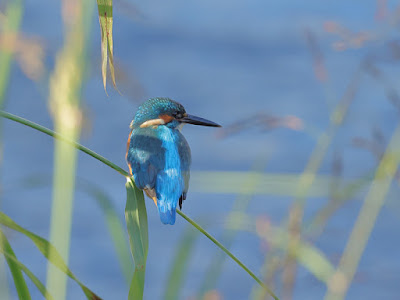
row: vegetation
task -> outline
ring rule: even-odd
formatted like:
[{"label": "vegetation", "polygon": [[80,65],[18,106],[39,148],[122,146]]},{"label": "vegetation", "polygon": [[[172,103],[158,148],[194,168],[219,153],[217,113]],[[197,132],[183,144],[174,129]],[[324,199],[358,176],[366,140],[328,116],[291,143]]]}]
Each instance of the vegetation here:
[{"label": "vegetation", "polygon": [[[387,198],[392,184],[398,177],[397,171],[400,161],[400,126],[394,130],[388,144],[375,154],[378,160],[377,167],[350,181],[341,177],[340,163],[334,160],[333,175],[319,175],[320,168],[351,109],[363,75],[367,73],[384,82],[393,103],[398,105],[395,89],[385,81],[376,65],[378,61],[368,54],[362,61],[343,95],[331,111],[329,127],[321,133],[310,130],[310,135],[317,136],[315,146],[302,173],[298,174],[264,173],[268,161],[264,155],[254,159],[254,166],[247,172],[194,172],[192,179],[203,192],[237,195],[223,220],[223,227],[217,239],[198,223],[181,211],[176,212],[189,224],[176,249],[165,285],[164,299],[178,299],[199,237],[204,236],[220,249],[206,262],[207,268],[196,295],[198,299],[219,299],[218,280],[223,276],[224,262],[229,257],[254,280],[254,286],[249,295],[250,299],[293,299],[298,265],[327,287],[325,299],[344,299],[351,285],[379,214]],[[20,225],[0,210],[0,251],[4,258],[0,263],[0,273],[11,278],[19,299],[32,299],[27,277],[46,299],[66,299],[68,278],[79,285],[87,299],[102,299],[81,281],[69,268],[71,226],[75,190],[79,189],[92,196],[102,211],[125,279],[129,286],[128,299],[142,299],[146,295],[145,282],[153,280],[145,277],[149,248],[158,246],[149,244],[149,233],[145,197],[124,169],[79,143],[83,125],[82,88],[86,74],[91,20],[96,7],[90,0],[63,1],[64,41],[48,79],[43,70],[35,72],[38,82],[48,81],[50,114],[54,124],[54,131],[6,111],[5,91],[9,83],[12,62],[17,48],[18,35],[24,8],[24,1],[8,1],[0,20],[0,46],[6,44],[11,47],[0,47],[0,134],[3,119],[11,120],[54,138],[54,174],[50,177],[45,175],[27,179],[28,188],[52,184],[53,193],[49,241]],[[83,152],[122,175],[126,180],[125,225],[121,221],[111,199],[95,183],[77,179],[78,151]],[[337,264],[313,242],[323,233],[325,227],[336,211],[365,191],[364,199],[344,250]],[[117,86],[113,49],[113,0],[97,0],[101,39],[101,72],[105,91],[108,69],[115,90]],[[294,198],[288,216],[278,225],[266,218],[252,215],[247,212],[253,198],[258,195],[288,196]],[[25,265],[13,249],[10,229],[28,238],[48,261],[46,285],[42,282],[32,269]],[[258,237],[260,244],[269,245],[263,266],[254,272],[231,250],[239,233]],[[299,128],[298,119],[278,119],[259,115],[224,128],[223,135],[228,136],[250,127],[249,122],[257,122],[270,130],[276,127]],[[322,61],[313,33],[307,32],[307,38],[316,67],[316,78],[324,82]],[[310,217],[305,218],[305,208],[310,197],[318,197],[329,199]],[[8,287],[4,288],[3,296],[9,298]],[[359,146],[370,145],[363,140],[359,140]],[[213,226],[213,220],[207,220],[207,226]],[[399,59],[393,54],[393,60]]]}]

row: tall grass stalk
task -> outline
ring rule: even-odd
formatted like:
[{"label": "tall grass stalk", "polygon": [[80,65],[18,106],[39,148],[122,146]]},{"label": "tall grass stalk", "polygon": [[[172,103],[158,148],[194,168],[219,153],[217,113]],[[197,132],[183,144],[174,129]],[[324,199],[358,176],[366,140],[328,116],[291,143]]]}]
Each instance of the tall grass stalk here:
[{"label": "tall grass stalk", "polygon": [[12,0],[7,3],[7,7],[5,13],[5,17],[4,21],[0,25],[0,34],[7,42],[8,49],[4,46],[0,50],[0,109],[4,109],[5,97],[6,89],[8,85],[11,68],[13,57],[13,48],[15,44],[23,13],[23,0]]},{"label": "tall grass stalk", "polygon": [[[54,129],[67,138],[73,140],[79,140],[82,120],[82,114],[80,110],[80,94],[84,75],[86,47],[89,35],[89,26],[94,7],[90,0],[76,1],[63,0],[63,15],[66,28],[66,34],[63,48],[57,57],[55,69],[50,79],[50,106],[54,119]],[[50,241],[60,252],[64,260],[68,264],[73,203],[75,184],[75,174],[77,159],[77,150],[62,142],[57,139],[55,143],[54,160],[53,199],[50,228]],[[47,288],[56,299],[65,300],[67,277],[49,262],[47,270]],[[69,9],[74,6],[74,10]]]},{"label": "tall grass stalk", "polygon": [[369,191],[365,198],[364,202],[352,231],[336,272],[331,277],[328,285],[328,289],[325,300],[335,300],[344,299],[359,264],[362,255],[364,251],[378,215],[384,203],[384,201],[400,163],[400,126],[399,124],[394,133],[383,157],[379,164],[373,181]]},{"label": "tall grass stalk", "polygon": [[334,213],[341,208],[344,204],[353,199],[362,191],[364,191],[365,187],[373,180],[373,172],[369,171],[364,175],[359,178],[352,180],[344,185],[340,185],[337,191],[334,191],[334,194],[331,198],[322,208],[318,210],[308,223],[304,227],[304,234],[310,237],[315,238],[321,234],[324,230],[326,225]]},{"label": "tall grass stalk", "polygon": [[189,262],[197,240],[199,236],[199,232],[192,227],[187,226],[184,233],[182,234],[179,242],[176,247],[174,252],[175,254],[170,267],[168,275],[166,277],[167,279],[164,284],[165,290],[163,300],[172,300],[179,299],[180,292],[184,283],[186,272],[188,268]]},{"label": "tall grass stalk", "polygon": [[308,193],[315,179],[320,166],[338,129],[343,123],[345,117],[357,91],[361,76],[362,66],[356,72],[343,97],[334,110],[331,115],[329,127],[326,132],[321,134],[305,168],[299,179],[296,192],[297,196],[289,212],[288,229],[290,237],[288,245],[287,255],[282,276],[284,294],[283,298],[288,300],[292,298],[296,273],[296,263],[295,254],[300,242],[302,222],[304,209]]},{"label": "tall grass stalk", "polygon": [[[225,227],[232,230],[247,231],[256,235],[268,245],[268,255],[272,258],[280,258],[280,252],[286,251],[289,238],[289,235],[285,226],[278,227],[273,225],[267,220],[261,218],[255,221],[254,217],[245,213],[238,213],[234,216],[227,217]],[[334,272],[334,266],[328,259],[323,252],[303,238],[299,243],[299,246],[294,254],[296,261],[300,264],[316,278],[322,282],[326,283]],[[254,289],[256,290],[253,290],[251,299],[264,299],[267,295],[265,290]],[[273,272],[281,264],[280,260],[274,260],[274,264],[264,264],[264,269],[271,267]]]},{"label": "tall grass stalk", "polygon": [[[279,249],[271,247],[268,251],[268,256],[266,256],[265,260],[261,268],[264,282],[273,289],[275,289],[274,279],[275,275],[282,265],[282,258],[279,254]],[[260,288],[261,287],[257,285],[253,287],[253,288],[250,294],[249,298],[255,300],[265,300],[267,295],[264,289]]]},{"label": "tall grass stalk", "polygon": [[[334,191],[335,195],[328,203],[319,210],[303,228],[304,236],[303,240],[311,237],[314,239],[322,233],[325,226],[328,221],[333,214],[350,199],[354,199],[355,195],[361,191],[366,185],[372,181],[373,177],[369,171],[365,175],[360,178],[353,180],[345,185],[338,187],[338,191]],[[264,264],[262,268],[264,276],[264,282],[268,285],[273,287],[273,281],[274,277],[282,266],[285,258],[280,255],[282,249],[277,248],[277,244],[267,240],[270,238],[269,233],[265,233],[263,238],[265,238],[268,243],[268,252],[266,256]],[[253,291],[251,298],[260,300],[265,298],[266,295],[264,291],[257,286]],[[305,258],[303,262],[317,265],[319,260],[315,260],[315,255],[308,255],[309,259]],[[327,265],[327,261],[322,263],[322,265]],[[302,248],[298,247],[296,252]],[[327,275],[330,272],[323,272]],[[308,270],[312,273],[312,268]],[[325,275],[324,279],[329,276]],[[303,266],[307,266],[304,263]]]},{"label": "tall grass stalk", "polygon": [[[242,192],[238,194],[233,204],[230,212],[228,218],[237,215],[235,214],[245,212],[251,200],[254,196],[254,192],[257,186],[262,182],[263,172],[266,166],[266,158],[256,159],[248,175],[242,178],[242,182],[240,186],[242,188]],[[222,272],[224,262],[226,257],[223,252],[217,252],[210,262],[208,268],[205,273],[203,281],[200,286],[199,294],[198,298],[202,299],[207,291],[214,289]],[[231,248],[237,234],[237,231],[225,228],[220,239],[224,244],[227,249]]]},{"label": "tall grass stalk", "polygon": [[243,269],[263,288],[266,290],[268,294],[276,300],[278,300],[279,299],[268,286],[267,287],[261,279],[260,279],[245,265],[234,255],[223,245],[205,230],[199,225],[178,209],[177,212],[181,216],[198,230],[209,239],[216,245],[232,259]]},{"label": "tall grass stalk", "polygon": [[[21,22],[24,8],[22,0],[14,0],[8,2],[4,14],[5,17],[3,21],[0,25],[0,37],[7,41],[8,49],[4,44],[0,51],[0,109],[4,109],[5,105],[5,97],[11,71],[11,67],[13,59],[13,54],[14,50],[13,47],[15,43]],[[10,298],[9,294],[7,278],[5,270],[5,261],[0,258],[0,298],[5,300]],[[2,120],[0,120],[0,164],[2,164],[3,156],[2,138],[3,134],[2,129]]]}]

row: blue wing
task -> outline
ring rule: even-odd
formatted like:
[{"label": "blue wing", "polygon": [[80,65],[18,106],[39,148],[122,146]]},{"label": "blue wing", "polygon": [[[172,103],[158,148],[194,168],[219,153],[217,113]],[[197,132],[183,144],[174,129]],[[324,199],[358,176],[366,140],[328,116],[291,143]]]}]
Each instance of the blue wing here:
[{"label": "blue wing", "polygon": [[182,204],[184,200],[186,200],[187,193],[189,188],[190,171],[191,159],[191,151],[189,146],[186,140],[182,134],[181,135],[180,133],[181,137],[179,140],[178,147],[179,154],[181,159],[181,166],[182,174],[184,182],[184,188],[181,196],[179,199],[179,204],[181,210],[182,208]]},{"label": "blue wing", "polygon": [[164,167],[165,163],[165,149],[162,148],[162,141],[157,136],[156,132],[149,128],[139,128],[133,130],[130,136],[130,140],[127,152],[127,161],[129,165],[137,187],[141,189],[154,189],[157,175]]},{"label": "blue wing", "polygon": [[175,213],[178,200],[181,207],[182,202],[186,197],[189,185],[190,169],[191,158],[190,155],[190,149],[183,135],[177,130],[172,130],[164,126],[160,126],[156,129],[152,128],[139,128],[132,131],[127,152],[127,161],[130,167],[137,187],[155,193],[157,200],[157,204],[161,220],[164,224],[174,224],[175,220]]}]

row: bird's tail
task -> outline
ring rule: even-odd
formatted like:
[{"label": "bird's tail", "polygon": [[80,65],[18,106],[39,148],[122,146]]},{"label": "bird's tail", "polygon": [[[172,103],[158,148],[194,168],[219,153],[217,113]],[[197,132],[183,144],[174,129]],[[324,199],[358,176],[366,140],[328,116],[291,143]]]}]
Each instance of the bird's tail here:
[{"label": "bird's tail", "polygon": [[158,209],[160,217],[162,223],[174,225],[176,217],[176,207],[173,207],[172,204],[165,201],[158,201]]}]

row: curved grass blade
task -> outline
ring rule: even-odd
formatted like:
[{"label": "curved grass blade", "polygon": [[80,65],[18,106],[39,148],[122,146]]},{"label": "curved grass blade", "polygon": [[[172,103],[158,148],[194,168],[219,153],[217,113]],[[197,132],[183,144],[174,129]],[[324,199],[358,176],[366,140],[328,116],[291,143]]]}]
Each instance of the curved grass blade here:
[{"label": "curved grass blade", "polygon": [[[22,19],[24,8],[24,1],[19,0],[5,2],[6,6],[2,5],[4,15],[3,16],[0,29],[0,36],[2,36],[4,40],[8,40],[7,44],[11,44],[15,43]],[[11,47],[0,47],[0,99],[0,110],[5,107],[6,98],[5,96],[9,81],[14,52],[11,45]],[[0,260],[0,298],[10,299],[7,280],[5,264],[3,260]],[[0,140],[2,140],[3,133],[2,130],[2,119],[0,122]],[[3,144],[0,142],[0,153],[3,153]],[[0,165],[2,162],[4,158],[2,154],[0,157]]]},{"label": "curved grass blade", "polygon": [[173,261],[171,270],[167,278],[166,287],[165,292],[164,299],[168,300],[172,300],[179,299],[179,293],[184,277],[186,269],[187,269],[188,261],[193,250],[195,242],[199,236],[199,231],[194,230],[192,227],[188,227],[186,231],[183,235],[180,242],[176,252],[175,257]]},{"label": "curved grass blade", "polygon": [[113,83],[114,88],[116,88],[116,84],[114,67],[113,50],[113,35],[112,31],[113,23],[113,13],[112,0],[97,0],[99,19],[100,26],[101,32],[101,43],[102,65],[102,71],[103,85],[106,92],[107,68],[107,62],[109,65],[111,78]]},{"label": "curved grass blade", "polygon": [[[266,166],[266,159],[260,157],[254,161],[251,171],[246,175],[242,177],[242,183],[239,185],[241,189],[234,202],[228,217],[233,219],[236,214],[245,212],[254,195],[255,188],[264,182],[262,181],[263,177],[263,171]],[[200,299],[203,298],[207,291],[215,289],[219,278],[223,271],[224,262],[226,257],[223,252],[218,251],[212,259],[206,271],[198,293]],[[233,245],[237,232],[238,231],[225,228],[221,235],[220,239],[228,250]]]},{"label": "curved grass blade", "polygon": [[[30,239],[35,244],[38,249],[49,261],[63,272],[77,283],[81,288],[84,293],[88,299],[93,300],[102,299],[93,292],[82,283],[78,279],[70,270],[54,246],[51,245],[48,241],[41,237],[37,235],[22,227],[16,223],[8,216],[2,212],[0,212],[0,224],[12,229],[21,233]],[[51,253],[51,256],[48,254]]]},{"label": "curved grass blade", "polygon": [[[79,144],[74,141],[69,140],[62,136],[45,127],[20,117],[1,110],[0,111],[0,116],[11,120],[27,126],[44,133],[55,138],[62,140],[83,152],[102,162],[116,171],[125,177],[130,180],[130,175],[124,170],[110,161],[100,155],[89,149]],[[177,213],[188,222],[198,230],[229,256],[231,258],[245,271],[262,287],[275,299],[279,299],[259,278],[234,255],[199,225],[185,214],[179,210],[177,210]],[[139,192],[139,191],[133,184],[135,192]]]},{"label": "curved grass blade", "polygon": [[324,299],[329,300],[334,300],[344,299],[359,265],[362,255],[365,250],[369,238],[381,209],[384,203],[397,170],[400,164],[400,123],[395,130],[376,171],[374,179],[367,194],[349,238],[344,251],[340,260],[339,265],[334,273],[329,280],[328,289]]},{"label": "curved grass blade", "polygon": [[128,298],[130,300],[134,300],[143,299],[146,263],[148,251],[148,227],[146,206],[145,205],[143,192],[136,187],[131,179],[129,178],[126,183],[127,197],[125,212],[125,216],[126,220],[132,256],[135,263],[135,270],[133,275]]},{"label": "curved grass blade", "polygon": [[[77,178],[76,188],[87,194],[95,199],[97,204],[100,208],[105,217],[106,224],[110,233],[121,268],[127,283],[129,286],[133,273],[134,267],[129,249],[128,248],[128,243],[124,226],[122,221],[117,213],[115,206],[107,193],[98,186],[89,181],[82,178]],[[35,174],[35,175],[26,177],[23,181],[23,188],[32,188],[49,185],[51,177],[47,175],[43,175]],[[18,183],[20,187],[22,183]]]},{"label": "curved grass blade", "polygon": [[307,236],[311,236],[315,237],[322,233],[328,221],[334,213],[342,207],[345,203],[354,199],[356,195],[361,193],[367,185],[372,182],[373,176],[371,176],[372,172],[368,171],[367,173],[359,178],[352,180],[341,187],[327,203],[319,210],[315,214],[307,223],[304,227],[304,234]]},{"label": "curved grass blade", "polygon": [[[253,171],[195,171],[191,173],[191,191],[202,193],[225,194],[258,195],[294,196],[296,196],[296,190],[299,178],[298,174],[282,173],[266,173],[261,175]],[[319,175],[311,185],[307,195],[310,197],[324,197],[329,196],[329,186],[333,177],[329,175]],[[243,177],[260,177],[259,183],[252,186],[243,186]]]},{"label": "curved grass blade", "polygon": [[[234,230],[245,230],[256,234],[271,246],[271,249],[275,250],[279,249],[284,253],[290,240],[290,235],[285,227],[274,226],[268,221],[261,219],[255,220],[254,217],[245,213],[238,213],[234,216],[228,216],[226,220],[225,227]],[[299,242],[299,246],[292,254],[300,264],[312,274],[316,278],[325,283],[326,283],[334,271],[334,266],[324,254],[316,247],[302,238]]]},{"label": "curved grass blade", "polygon": [[[225,227],[234,230],[244,230],[256,234],[269,245],[269,252],[274,252],[274,257],[277,258],[279,254],[277,250],[280,250],[284,254],[290,239],[290,236],[285,227],[272,226],[270,222],[261,219],[255,220],[254,217],[244,213],[237,213],[235,217],[229,216],[226,220]],[[326,284],[335,271],[333,264],[329,260],[319,249],[304,239],[299,240],[299,247],[291,254],[296,260],[300,264],[311,273],[314,277]],[[265,299],[267,291],[258,290],[254,292],[254,299]],[[275,262],[279,264],[279,261]],[[274,264],[270,264],[272,267]]]},{"label": "curved grass blade", "polygon": [[[316,278],[325,283],[327,283],[330,277],[334,272],[334,266],[320,250],[311,244],[301,239],[298,246],[291,255]],[[274,227],[267,223],[266,226],[259,226],[258,234],[275,248],[285,251],[290,240],[290,236],[287,231],[278,227]]]},{"label": "curved grass blade", "polygon": [[133,271],[133,265],[130,254],[128,248],[126,236],[122,221],[121,221],[111,200],[107,194],[97,186],[88,182],[83,180],[79,180],[77,187],[83,189],[95,199],[104,214],[107,226],[111,236],[117,255],[119,261],[121,266],[122,271],[127,282],[128,285],[132,277]]},{"label": "curved grass blade", "polygon": [[[22,19],[23,11],[23,0],[15,0],[7,2],[7,7],[5,13],[6,17],[1,27],[0,34],[5,34],[9,40],[8,43],[12,44],[17,35],[18,30]],[[2,47],[0,54],[0,63],[1,67],[0,72],[0,107],[4,107],[4,97],[10,74],[11,64],[13,56],[13,51],[7,47]]]},{"label": "curved grass blade", "polygon": [[243,269],[272,297],[276,300],[280,300],[279,299],[268,286],[267,286],[243,263],[224,246],[210,234],[194,221],[181,211],[177,209],[177,213],[192,225],[200,232],[204,235],[209,239],[223,251],[232,259]]},{"label": "curved grass blade", "polygon": [[288,299],[292,298],[295,284],[297,269],[296,260],[291,255],[299,245],[303,220],[304,209],[306,205],[308,194],[316,178],[324,158],[336,135],[339,129],[343,124],[349,110],[350,106],[354,100],[355,96],[359,89],[363,65],[362,64],[356,72],[351,81],[348,85],[342,98],[333,111],[330,116],[331,120],[328,129],[318,137],[317,142],[303,172],[300,176],[296,190],[296,195],[295,200],[290,209],[289,213],[288,224],[287,224],[290,237],[282,274],[283,286],[283,297]]},{"label": "curved grass blade", "polygon": [[32,128],[48,135],[52,137],[63,141],[67,143],[81,151],[104,163],[125,177],[129,177],[128,173],[120,167],[116,165],[102,156],[91,150],[83,146],[78,143],[67,138],[45,127],[23,118],[4,111],[0,109],[0,116],[5,118],[19,123]]},{"label": "curved grass blade", "polygon": [[8,240],[0,229],[0,248],[2,252],[3,252],[13,278],[15,287],[17,291],[19,299],[24,300],[30,300],[31,298],[30,294],[23,275],[19,266],[15,261],[17,259],[13,250]]},{"label": "curved grass blade", "polygon": [[[45,287],[39,279],[22,263],[17,259],[13,251],[9,242],[3,232],[0,229],[0,239],[2,242],[2,246],[0,246],[0,251],[5,257],[10,266],[12,262],[14,270],[19,272],[22,278],[24,287],[16,283],[14,278],[14,281],[16,285],[17,291],[20,299],[31,299],[28,289],[22,275],[21,270],[28,276],[38,289],[44,297],[45,299],[50,300],[54,299],[48,292]],[[27,293],[20,293],[26,289]],[[14,276],[13,270],[12,272]]]}]

